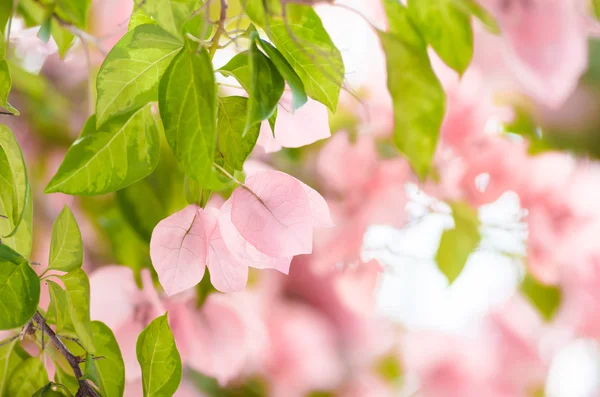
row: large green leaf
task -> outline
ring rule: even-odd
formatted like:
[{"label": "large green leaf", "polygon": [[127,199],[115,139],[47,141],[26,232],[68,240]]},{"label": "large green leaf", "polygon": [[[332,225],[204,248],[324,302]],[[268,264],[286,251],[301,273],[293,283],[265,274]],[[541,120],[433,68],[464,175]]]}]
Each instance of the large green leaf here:
[{"label": "large green leaf", "polygon": [[80,28],[84,28],[86,24],[87,14],[88,9],[90,4],[90,0],[56,0],[54,11],[61,19],[71,23],[76,26]]},{"label": "large green leaf", "polygon": [[408,159],[415,173],[423,179],[428,175],[436,148],[439,134],[445,111],[445,93],[430,64],[425,43],[421,38],[410,20],[407,11],[401,3],[390,0],[385,0],[385,4],[389,23],[389,32],[378,32],[386,57],[388,80],[388,88],[393,101],[394,113],[394,141],[397,147]]},{"label": "large green leaf", "polygon": [[0,125],[0,151],[3,151],[10,170],[12,185],[0,187],[3,190],[7,189],[12,190],[12,212],[3,214],[9,217],[14,226],[12,230],[6,234],[4,234],[0,237],[11,237],[16,234],[25,216],[30,198],[30,187],[25,163],[21,149],[12,132],[6,125]]},{"label": "large green leaf", "polygon": [[558,286],[545,285],[536,280],[532,275],[528,273],[523,280],[521,287],[521,291],[538,310],[541,315],[547,320],[551,320],[559,307],[561,302],[562,292]]},{"label": "large green leaf", "polygon": [[292,110],[297,110],[307,102],[307,97],[303,83],[299,76],[282,54],[273,46],[265,40],[259,40],[258,42],[260,46],[276,67],[279,72],[288,84],[292,92]]},{"label": "large green leaf", "polygon": [[177,55],[161,81],[159,92],[159,106],[167,140],[173,152],[186,174],[193,178],[204,187],[214,190],[220,190],[223,184],[217,177],[213,169],[213,164],[216,146],[217,110],[216,86],[211,60],[205,48],[198,49],[186,48]]},{"label": "large green leaf", "polygon": [[65,330],[73,330],[73,325],[70,317],[70,313],[68,307],[66,292],[59,285],[52,281],[46,280],[48,287],[50,298],[50,303],[45,317],[48,323],[56,324],[56,332],[59,333]]},{"label": "large green leaf", "polygon": [[272,15],[267,18],[254,10],[262,8],[261,0],[247,0],[246,10],[253,21],[264,28],[274,46],[280,51],[296,73],[300,76],[308,96],[328,106],[332,111],[336,110],[340,92],[344,79],[345,70],[340,51],[336,47],[324,27],[318,14],[309,6],[288,3],[286,9],[286,20],[280,15],[281,9],[279,5],[272,2]]},{"label": "large green leaf", "polygon": [[30,266],[28,261],[6,245],[0,245],[0,330],[5,330],[19,327],[25,324],[34,315],[38,305],[40,296],[40,282],[38,276]]},{"label": "large green leaf", "polygon": [[456,0],[408,0],[408,9],[412,18],[418,26],[423,37],[433,48],[444,62],[450,67],[462,75],[470,63],[473,53],[473,36],[469,14],[459,7]]},{"label": "large green leaf", "polygon": [[49,378],[43,363],[39,357],[30,357],[18,365],[14,370],[8,384],[7,395],[11,397],[31,397],[41,388],[49,382]]},{"label": "large green leaf", "polygon": [[83,244],[81,234],[75,218],[69,208],[65,206],[53,224],[52,229],[48,268],[68,272],[82,266],[83,260]]},{"label": "large green leaf", "polygon": [[104,124],[96,131],[95,126],[95,115],[89,118],[79,139],[75,141],[67,153],[58,171],[45,189],[45,193],[59,192],[77,195],[96,195],[119,190],[143,178],[152,172],[157,164],[159,156],[159,138],[157,126],[151,111],[151,103],[129,115],[117,117]]},{"label": "large green leaf", "polygon": [[142,370],[142,377],[144,397],[171,397],[177,389],[181,380],[182,372],[182,365],[180,356],[175,343],[174,338],[168,323],[167,313],[152,321],[142,332],[139,336],[136,344],[137,358]]},{"label": "large green leaf", "polygon": [[93,333],[91,326],[90,313],[90,287],[88,277],[81,267],[66,274],[61,277],[65,287],[66,293],[66,297],[70,318],[78,338],[81,343],[88,353],[95,353]]},{"label": "large green leaf", "polygon": [[110,397],[122,397],[124,392],[125,382],[125,368],[122,356],[121,351],[113,333],[104,323],[97,321],[91,322],[91,327],[94,337],[94,346],[96,351],[105,358],[94,361],[95,370],[90,378],[99,388],[102,395]]},{"label": "large green leaf", "polygon": [[231,173],[236,170],[241,171],[245,160],[252,151],[257,141],[260,129],[260,125],[257,124],[243,135],[245,126],[248,102],[248,98],[234,96],[219,98],[218,129],[218,156],[222,158],[224,168]]},{"label": "large green leaf", "polygon": [[161,77],[174,57],[183,45],[163,29],[156,25],[147,24],[138,26],[123,36],[106,57],[98,73],[96,83],[98,98],[96,106],[97,122],[98,127],[112,117],[128,113],[150,102],[157,100],[159,82]]},{"label": "large green leaf", "polygon": [[251,79],[249,95],[247,119],[244,133],[254,126],[271,117],[275,111],[278,103],[283,93],[285,86],[284,80],[271,60],[267,57],[259,50],[255,39],[250,43],[249,56],[249,68]]},{"label": "large green leaf", "polygon": [[24,361],[27,355],[22,349],[19,344],[19,339],[15,339],[14,341],[0,347],[0,397],[9,397],[6,392],[9,381],[12,377],[12,373],[17,366]]},{"label": "large green leaf", "polygon": [[469,256],[478,245],[481,238],[478,227],[479,223],[477,211],[472,208],[468,205],[463,203],[455,203],[451,205],[454,221],[454,228],[445,230],[442,235],[436,257],[436,261],[439,268],[451,283],[459,276],[463,269]]},{"label": "large green leaf", "polygon": [[181,29],[184,24],[196,7],[200,5],[197,1],[189,0],[135,0],[136,6],[141,3],[141,9],[165,30],[177,37],[181,36]]}]

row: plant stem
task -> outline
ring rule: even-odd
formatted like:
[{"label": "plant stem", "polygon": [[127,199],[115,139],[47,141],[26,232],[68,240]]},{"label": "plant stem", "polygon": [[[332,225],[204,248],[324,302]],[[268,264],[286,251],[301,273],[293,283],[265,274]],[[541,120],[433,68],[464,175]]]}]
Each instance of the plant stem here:
[{"label": "plant stem", "polygon": [[65,358],[72,369],[79,384],[79,389],[75,397],[101,397],[92,386],[87,381],[83,379],[83,373],[79,365],[79,359],[69,351],[69,350],[63,343],[50,326],[48,326],[43,316],[37,311],[33,318],[33,320],[37,323],[43,334],[47,334],[50,341]]},{"label": "plant stem", "polygon": [[212,40],[212,44],[209,50],[209,54],[211,59],[212,59],[216,51],[219,47],[219,41],[222,34],[225,33],[225,23],[227,16],[227,11],[228,5],[226,0],[220,0],[221,7],[220,8],[220,15],[219,19],[217,23],[217,29],[214,35]]}]

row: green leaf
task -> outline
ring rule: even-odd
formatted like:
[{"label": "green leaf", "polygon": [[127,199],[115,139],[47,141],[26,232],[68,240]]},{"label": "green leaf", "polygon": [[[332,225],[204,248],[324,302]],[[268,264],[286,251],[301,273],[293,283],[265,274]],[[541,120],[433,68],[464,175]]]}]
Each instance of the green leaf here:
[{"label": "green leaf", "polygon": [[[86,371],[90,378],[100,389],[101,395],[112,397],[122,397],[124,392],[125,382],[125,368],[122,356],[121,351],[113,333],[104,323],[97,321],[91,322],[91,327],[94,337],[94,346],[96,351],[105,358],[91,361],[93,370],[89,372]],[[89,359],[86,363],[86,367]]]},{"label": "green leaf", "polygon": [[52,229],[48,269],[54,269],[68,272],[82,266],[83,260],[83,244],[81,234],[75,218],[69,208],[65,206],[54,222]]},{"label": "green leaf", "polygon": [[40,27],[38,31],[37,36],[42,42],[46,44],[49,40],[51,35],[52,19],[50,15],[44,22]]},{"label": "green leaf", "polygon": [[142,370],[142,377],[144,397],[150,396],[155,397],[171,397],[175,392],[180,384],[182,373],[182,364],[170,327],[169,329],[167,314],[165,314],[152,321],[142,332],[139,336],[136,344],[137,358]]},{"label": "green leaf", "polygon": [[0,106],[4,108],[14,114],[19,116],[19,112],[8,103],[8,97],[12,87],[12,80],[10,72],[8,63],[5,59],[6,54],[5,43],[5,38],[0,30]]},{"label": "green leaf", "polygon": [[95,115],[89,118],[81,135],[68,151],[59,169],[46,188],[45,193],[59,192],[76,195],[96,195],[119,190],[143,178],[151,173],[157,165],[159,156],[159,138],[157,126],[151,111],[151,103],[134,112],[130,117],[126,115],[115,118],[104,124],[96,131]]},{"label": "green leaf", "polygon": [[[8,21],[12,14],[12,0],[5,0],[0,2],[0,34],[5,31],[6,26]],[[2,396],[1,391],[0,389],[0,397]]]},{"label": "green leaf", "polygon": [[9,381],[12,378],[13,372],[17,366],[25,360],[28,355],[23,351],[19,344],[19,340],[18,338],[13,341],[0,347],[0,397],[5,397]]},{"label": "green leaf", "polygon": [[455,203],[451,205],[454,221],[454,228],[445,230],[442,235],[436,257],[436,261],[441,272],[446,276],[451,284],[460,274],[465,265],[467,260],[471,253],[478,245],[481,238],[478,227],[479,223],[477,211],[472,208],[468,205],[463,203]]},{"label": "green leaf", "polygon": [[71,330],[74,328],[70,317],[67,300],[66,292],[59,285],[52,281],[46,280],[49,289],[50,301],[46,315],[46,319],[48,323],[56,324],[56,332],[59,333],[64,330]]},{"label": "green leaf", "polygon": [[26,324],[28,320],[32,318],[36,311],[40,296],[40,282],[38,277],[34,270],[29,265],[28,261],[6,245],[0,245],[0,330],[6,330],[16,328]]},{"label": "green leaf", "polygon": [[[19,227],[16,233],[11,237],[1,238],[3,244],[13,249],[21,254],[25,258],[29,257],[32,247],[32,221],[33,209],[31,191],[29,191],[25,211]],[[15,230],[15,225],[11,219],[0,218],[0,236],[9,234],[10,232]],[[0,211],[3,215],[7,212],[2,201],[2,195],[0,195]],[[0,186],[0,190],[4,190],[5,186]]]},{"label": "green leaf", "polygon": [[501,33],[500,29],[498,25],[493,16],[489,13],[475,0],[461,0],[457,2],[457,6],[464,8],[472,15],[481,21],[485,27],[489,32],[497,35]]},{"label": "green leaf", "polygon": [[79,268],[61,276],[66,292],[66,297],[70,318],[78,338],[81,343],[88,353],[95,353],[93,334],[91,326],[90,313],[90,287],[88,278],[85,272]]},{"label": "green leaf", "polygon": [[251,80],[252,78],[250,70],[250,58],[249,51],[245,51],[235,55],[226,65],[217,70],[218,72],[227,77],[231,76],[235,78],[245,90],[249,93],[251,92]]},{"label": "green leaf", "polygon": [[594,14],[596,18],[596,19],[600,20],[600,0],[592,0],[592,3]]},{"label": "green leaf", "polygon": [[388,18],[390,33],[379,32],[381,43],[386,54],[388,77],[388,88],[393,101],[394,113],[394,141],[397,147],[408,159],[415,173],[424,179],[429,173],[445,111],[445,93],[430,64],[425,43],[421,38],[410,20],[407,10],[401,3],[390,0],[386,0],[384,4]]},{"label": "green leaf", "polygon": [[282,54],[273,46],[269,43],[263,40],[259,40],[258,42],[260,46],[276,67],[279,72],[288,84],[292,92],[292,109],[297,110],[307,102],[307,97],[303,83],[299,76]]},{"label": "green leaf", "polygon": [[30,357],[18,365],[15,369],[8,384],[7,395],[11,397],[31,397],[41,388],[49,382],[48,375],[40,357]]},{"label": "green leaf", "polygon": [[3,150],[9,165],[12,177],[13,201],[13,209],[11,214],[4,214],[12,220],[14,228],[7,234],[1,237],[11,237],[15,235],[18,230],[27,210],[27,206],[30,199],[30,188],[24,159],[19,145],[10,129],[5,125],[0,125],[0,150]]},{"label": "green leaf", "polygon": [[[197,2],[190,0],[170,0],[166,1],[162,0],[142,0],[141,9],[164,29],[176,37],[181,36],[181,29],[184,23],[197,6]],[[136,0],[136,7],[140,4],[140,0]]]},{"label": "green leaf", "polygon": [[56,20],[52,19],[52,25],[51,29],[52,35],[57,46],[59,55],[63,60],[71,46],[73,45],[75,36],[68,30],[62,27]]},{"label": "green leaf", "polygon": [[166,138],[175,156],[186,173],[204,187],[213,190],[219,190],[223,187],[224,183],[218,179],[213,169],[213,164],[216,146],[217,109],[216,88],[212,63],[206,49],[202,48],[198,51],[186,48],[178,54],[161,80],[159,92],[159,107],[161,116],[165,129]]},{"label": "green leaf", "polygon": [[341,53],[334,44],[324,27],[317,13],[309,6],[287,3],[287,22],[280,16],[269,17],[269,22],[265,29],[272,43],[283,55],[302,80],[307,95],[316,100],[326,105],[331,111],[335,112],[344,78],[345,71]]},{"label": "green leaf", "polygon": [[97,76],[96,83],[98,98],[96,106],[97,126],[104,124],[110,118],[128,113],[158,99],[158,88],[161,77],[175,56],[182,46],[180,42],[158,26],[150,24],[138,26],[124,35],[109,53],[102,64]]},{"label": "green leaf", "polygon": [[553,317],[560,305],[562,294],[560,288],[556,286],[551,286],[542,284],[538,281],[530,274],[527,273],[521,285],[521,291],[538,310],[543,317],[549,322]]},{"label": "green leaf", "polygon": [[156,21],[149,16],[140,6],[139,8],[139,4],[135,5],[129,21],[128,27],[128,31],[130,31],[141,25],[150,24],[157,25]]},{"label": "green leaf", "polygon": [[71,23],[79,28],[85,28],[87,16],[87,12],[90,4],[90,0],[56,0],[54,11],[61,19]]},{"label": "green leaf", "polygon": [[67,373],[60,365],[55,365],[56,372],[55,373],[55,382],[63,385],[74,395],[76,394],[79,388],[79,385],[77,380],[73,374],[70,368],[71,373]]},{"label": "green leaf", "polygon": [[260,129],[260,124],[256,125],[247,132],[245,136],[243,135],[245,126],[248,103],[248,99],[243,97],[233,96],[219,98],[218,131],[218,145],[219,155],[222,159],[224,168],[231,173],[236,170],[241,171],[244,163],[246,159],[252,151],[257,141]]},{"label": "green leaf", "polygon": [[49,382],[37,391],[36,392],[32,397],[41,397],[45,396],[48,391],[50,391],[51,388],[53,384],[52,382]]},{"label": "green leaf", "polygon": [[455,0],[408,0],[408,9],[412,18],[419,27],[423,36],[445,63],[461,75],[465,72],[472,58],[473,52],[473,35],[469,15],[459,8]]},{"label": "green leaf", "polygon": [[169,215],[163,210],[164,206],[158,195],[157,188],[150,183],[147,179],[144,179],[128,187],[117,192],[117,202],[122,213],[129,224],[139,235],[143,239],[149,243],[152,232],[157,223]]},{"label": "green leaf", "polygon": [[252,127],[267,119],[272,116],[283,93],[285,86],[284,80],[271,60],[264,55],[258,48],[255,39],[250,43],[249,56],[249,68],[251,79],[248,104],[248,114],[244,134]]}]

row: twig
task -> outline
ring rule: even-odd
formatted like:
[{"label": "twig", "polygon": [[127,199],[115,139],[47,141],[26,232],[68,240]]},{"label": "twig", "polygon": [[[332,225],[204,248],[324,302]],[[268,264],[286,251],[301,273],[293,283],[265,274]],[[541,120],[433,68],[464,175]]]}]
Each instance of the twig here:
[{"label": "twig", "polygon": [[48,326],[43,316],[37,311],[33,318],[40,328],[43,334],[46,333],[52,343],[67,361],[69,365],[72,369],[79,384],[79,389],[75,397],[101,397],[87,380],[83,379],[83,373],[79,365],[79,361],[77,357],[73,355],[56,334],[52,328]]},{"label": "twig", "polygon": [[212,59],[216,51],[219,47],[219,40],[222,34],[226,32],[225,25],[227,14],[228,5],[226,0],[220,0],[220,16],[217,22],[217,29],[214,35],[212,40],[212,44],[209,50],[209,54],[211,59]]},{"label": "twig", "polygon": [[0,343],[0,347],[7,345],[11,343],[15,340],[20,337],[20,334],[18,334],[14,336],[1,342]]},{"label": "twig", "polygon": [[0,218],[7,219],[9,219],[8,216],[2,215],[0,213]]},{"label": "twig", "polygon": [[0,115],[3,115],[14,116],[14,114],[10,112],[2,111],[0,111]]},{"label": "twig", "polygon": [[70,337],[65,335],[61,335],[57,334],[57,336],[61,339],[65,339],[71,341],[75,343],[79,346],[84,350],[85,350],[85,348],[80,342],[77,338]]},{"label": "twig", "polygon": [[12,27],[12,21],[15,14],[18,6],[19,0],[14,0],[12,4],[11,14],[9,19],[8,22],[6,41],[6,47],[8,48],[10,44],[10,38]]}]

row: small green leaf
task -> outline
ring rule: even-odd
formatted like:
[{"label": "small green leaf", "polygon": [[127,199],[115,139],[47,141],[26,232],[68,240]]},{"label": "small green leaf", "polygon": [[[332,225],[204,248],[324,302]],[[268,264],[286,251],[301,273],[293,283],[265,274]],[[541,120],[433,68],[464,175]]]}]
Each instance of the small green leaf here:
[{"label": "small green leaf", "polygon": [[235,55],[226,65],[216,71],[227,77],[233,76],[248,93],[251,92],[251,78],[252,80],[250,69],[250,58],[249,51],[245,51]]},{"label": "small green leaf", "polygon": [[32,397],[41,397],[45,396],[48,391],[50,391],[51,388],[53,384],[52,382],[49,382],[37,391],[36,392]]},{"label": "small green leaf", "polygon": [[288,84],[292,92],[292,110],[297,110],[307,102],[307,97],[303,83],[299,76],[282,54],[273,46],[269,43],[263,40],[259,40],[258,42],[260,46],[276,67],[279,72]]},{"label": "small green leaf", "polygon": [[28,261],[6,245],[0,245],[0,330],[6,330],[15,328],[25,325],[28,320],[32,318],[36,311],[40,296],[40,282],[38,276],[30,266]]},{"label": "small green leaf", "polygon": [[306,94],[312,98],[326,105],[331,111],[335,112],[344,78],[345,71],[341,53],[334,44],[323,26],[320,18],[313,8],[308,6],[288,3],[286,21],[282,16],[273,15],[269,20],[265,30],[274,46],[278,49],[300,77],[304,85]]},{"label": "small green leaf", "polygon": [[81,234],[75,218],[69,208],[65,206],[55,221],[52,228],[51,241],[48,268],[68,272],[82,266],[83,260],[83,244]]},{"label": "small green leaf", "polygon": [[139,235],[142,239],[149,243],[152,232],[157,223],[168,216],[158,194],[159,187],[151,184],[146,178],[131,185],[117,192],[116,196],[118,205],[122,213],[129,224]]},{"label": "small green leaf", "polygon": [[142,378],[144,397],[171,397],[178,388],[181,380],[182,372],[182,363],[170,328],[168,324],[167,314],[166,314],[152,321],[142,332],[138,338],[136,348],[137,354],[137,358],[142,370]]},{"label": "small green leaf", "polygon": [[180,37],[182,26],[197,6],[197,2],[190,0],[171,0],[167,1],[159,0],[135,0],[135,7],[139,7],[141,2],[141,7],[143,11],[164,29],[168,32],[176,37]]},{"label": "small green leaf", "polygon": [[469,15],[459,8],[455,0],[408,0],[408,9],[412,18],[419,27],[424,39],[429,43],[444,62],[461,75],[465,72],[472,58],[473,52],[473,35]]},{"label": "small green leaf", "polygon": [[447,278],[451,284],[459,275],[463,269],[469,256],[478,245],[481,238],[478,227],[479,223],[477,211],[472,208],[468,205],[463,203],[455,203],[451,205],[454,221],[454,228],[445,230],[442,235],[436,257],[436,261],[440,270]]},{"label": "small green leaf", "polygon": [[88,277],[82,269],[78,268],[62,276],[61,277],[66,289],[66,297],[70,318],[78,338],[81,343],[88,353],[95,353],[93,334],[91,327],[90,312],[90,289]]},{"label": "small green leaf", "polygon": [[59,365],[56,365],[55,368],[56,369],[55,376],[55,382],[63,385],[74,395],[76,394],[79,388],[79,385],[77,380],[73,374],[71,369],[68,369],[72,372],[68,373]]},{"label": "small green leaf", "polygon": [[[481,21],[485,27],[489,32],[497,35],[501,33],[500,29],[497,23],[492,15],[488,12],[475,0],[460,0],[457,4],[457,6],[465,8],[472,15]],[[599,0],[592,0],[597,2]]]},{"label": "small green leaf", "polygon": [[[86,373],[89,377],[100,389],[101,395],[112,397],[122,397],[124,392],[125,384],[125,368],[122,356],[121,351],[113,333],[104,323],[97,321],[91,322],[91,327],[94,337],[94,344],[95,350],[105,358],[96,360],[86,359]],[[87,371],[88,362],[92,363],[88,366],[91,370]]]},{"label": "small green leaf", "polygon": [[48,17],[40,27],[38,31],[37,36],[43,43],[48,43],[49,40],[51,35],[52,19],[52,17]]},{"label": "small green leaf", "polygon": [[68,51],[73,45],[75,36],[68,30],[63,27],[57,22],[52,18],[52,28],[51,26],[52,36],[57,46],[59,55],[63,60]]},{"label": "small green leaf", "polygon": [[425,43],[412,23],[405,7],[399,2],[392,0],[385,0],[384,4],[388,18],[389,32],[379,32],[381,43],[386,54],[388,77],[388,88],[393,101],[394,113],[394,141],[397,147],[408,159],[414,171],[419,177],[424,178],[428,175],[436,148],[439,134],[445,111],[445,93],[430,64]]},{"label": "small green leaf", "polygon": [[10,378],[12,378],[13,372],[17,366],[25,360],[29,356],[22,349],[19,344],[19,340],[18,338],[13,341],[0,347],[0,397],[4,397],[7,396],[6,392]]},{"label": "small green leaf", "polygon": [[90,0],[56,0],[56,4],[54,10],[55,13],[63,20],[71,23],[79,28],[85,28],[87,17],[87,12],[90,4]]},{"label": "small green leaf", "polygon": [[128,113],[158,99],[158,89],[160,79],[170,63],[182,46],[180,42],[158,26],[149,24],[138,26],[123,36],[106,57],[98,73],[96,84],[98,98],[96,106],[97,122],[98,127],[113,117]]},{"label": "small green leaf", "polygon": [[225,184],[218,179],[213,169],[213,163],[216,149],[217,107],[216,87],[212,63],[206,49],[202,48],[198,51],[186,48],[178,54],[161,80],[159,91],[159,107],[162,120],[164,125],[166,138],[173,152],[186,174],[193,178],[204,187],[213,190],[220,190]]},{"label": "small green leaf", "polygon": [[32,397],[38,390],[46,385],[49,381],[47,372],[40,358],[38,357],[31,357],[19,364],[14,370],[8,384],[7,395],[11,397]]},{"label": "small green leaf", "polygon": [[284,80],[271,60],[264,55],[257,47],[256,41],[251,42],[249,52],[249,60],[251,81],[249,94],[247,119],[243,135],[251,128],[272,116],[283,93],[285,86]]},{"label": "small green leaf", "polygon": [[50,301],[46,315],[47,322],[56,324],[56,332],[59,333],[64,330],[73,330],[73,325],[71,320],[67,301],[66,292],[59,285],[52,281],[46,280],[49,289]]},{"label": "small green leaf", "polygon": [[252,151],[257,141],[261,125],[257,124],[247,132],[245,136],[243,135],[245,126],[248,103],[248,99],[243,97],[231,96],[219,98],[218,133],[218,145],[219,155],[222,159],[224,168],[231,173],[236,170],[241,171],[245,160]]},{"label": "small green leaf", "polygon": [[525,277],[521,285],[521,291],[538,310],[543,317],[549,322],[553,317],[560,305],[562,294],[560,288],[556,286],[545,285],[536,280],[529,272]]},{"label": "small green leaf", "polygon": [[160,146],[157,126],[151,110],[151,103],[131,114],[115,118],[104,124],[97,131],[95,127],[95,115],[89,118],[80,137],[74,143],[67,153],[59,169],[46,188],[45,193],[59,192],[76,195],[97,195],[115,191],[123,188],[143,178],[151,173],[158,163]]}]

